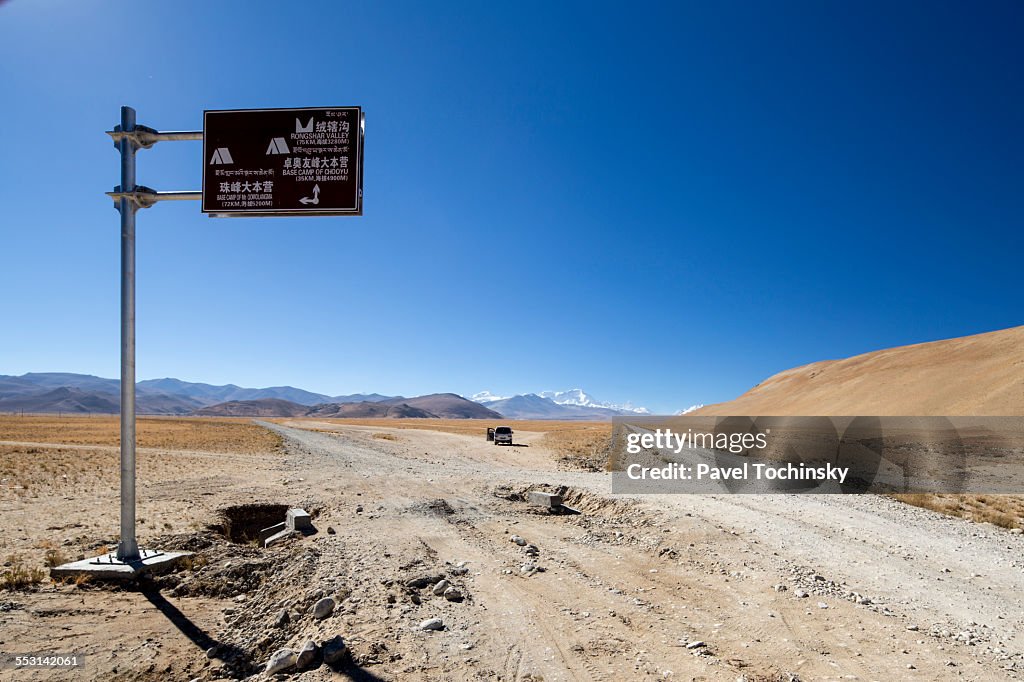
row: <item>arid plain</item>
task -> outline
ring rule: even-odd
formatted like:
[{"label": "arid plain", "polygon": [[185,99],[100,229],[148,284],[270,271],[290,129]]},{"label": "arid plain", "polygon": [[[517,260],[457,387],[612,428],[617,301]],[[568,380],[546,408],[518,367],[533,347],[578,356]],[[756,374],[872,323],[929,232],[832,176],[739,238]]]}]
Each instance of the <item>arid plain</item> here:
[{"label": "arid plain", "polygon": [[[10,679],[270,679],[260,671],[276,650],[343,637],[349,651],[343,661],[288,673],[300,679],[596,679],[778,680],[1015,679],[1021,675],[1024,625],[1024,539],[1007,528],[945,516],[880,497],[676,496],[613,498],[599,466],[607,424],[516,422],[516,447],[494,447],[484,439],[485,423],[461,420],[348,420],[140,419],[139,536],[144,546],[194,551],[183,570],[127,589],[91,584],[52,584],[45,576],[46,563],[100,553],[117,541],[117,429],[115,418],[2,417],[0,423],[3,470],[0,515],[5,576],[24,578],[0,592],[0,651],[85,653],[85,667],[71,672],[0,671]],[[262,550],[244,534],[247,522],[283,505],[304,507],[313,514],[316,533]],[[532,489],[562,492],[579,514],[551,515],[525,503]],[[432,592],[442,578],[458,589],[461,599],[454,602]],[[336,606],[319,620],[313,606],[327,597]],[[442,621],[440,631],[419,628],[434,617]]]}]

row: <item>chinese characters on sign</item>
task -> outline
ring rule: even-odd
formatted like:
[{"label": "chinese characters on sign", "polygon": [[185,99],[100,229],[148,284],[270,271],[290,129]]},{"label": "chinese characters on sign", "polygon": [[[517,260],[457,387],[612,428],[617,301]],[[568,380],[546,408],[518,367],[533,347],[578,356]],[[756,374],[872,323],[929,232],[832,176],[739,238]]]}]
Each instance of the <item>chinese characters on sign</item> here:
[{"label": "chinese characters on sign", "polygon": [[362,189],[363,115],[360,107],[318,108],[206,111],[204,115],[204,141],[203,212],[218,215],[278,216],[291,215],[362,215]]}]

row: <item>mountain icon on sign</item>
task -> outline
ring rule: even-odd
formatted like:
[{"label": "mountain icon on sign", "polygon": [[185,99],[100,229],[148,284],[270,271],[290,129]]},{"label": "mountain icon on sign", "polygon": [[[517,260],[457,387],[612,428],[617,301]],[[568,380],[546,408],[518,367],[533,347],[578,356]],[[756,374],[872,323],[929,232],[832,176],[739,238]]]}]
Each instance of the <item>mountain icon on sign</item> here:
[{"label": "mountain icon on sign", "polygon": [[216,165],[233,164],[233,160],[228,148],[217,148],[214,152],[211,158],[210,165]]},{"label": "mountain icon on sign", "polygon": [[290,154],[290,150],[284,137],[276,137],[271,140],[266,153],[267,155],[280,154]]},{"label": "mountain icon on sign", "polygon": [[300,119],[296,118],[295,121],[296,133],[309,133],[313,132],[314,122],[314,118],[310,117],[309,121],[304,127],[301,123]]}]

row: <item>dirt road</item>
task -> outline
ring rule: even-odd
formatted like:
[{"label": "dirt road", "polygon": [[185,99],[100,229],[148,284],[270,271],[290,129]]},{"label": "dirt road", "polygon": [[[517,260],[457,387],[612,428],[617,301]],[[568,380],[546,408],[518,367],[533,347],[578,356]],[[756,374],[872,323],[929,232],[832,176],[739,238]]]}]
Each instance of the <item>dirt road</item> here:
[{"label": "dirt road", "polygon": [[[262,665],[273,651],[341,634],[350,645],[351,663],[304,672],[300,679],[389,679],[612,680],[647,678],[694,680],[1004,680],[1024,677],[1024,551],[1023,536],[871,497],[697,496],[611,497],[607,474],[560,471],[538,434],[516,433],[516,447],[496,447],[480,438],[438,432],[299,421],[265,425],[285,437],[281,460],[246,470],[242,460],[227,460],[224,471],[202,470],[227,482],[215,498],[304,505],[314,512],[318,533],[263,550],[200,533],[175,540],[198,550],[207,564],[161,583],[170,612],[187,615],[161,633],[155,604],[124,593],[59,588],[34,595],[1,619],[11,633],[29,633],[39,611],[73,602],[83,618],[96,618],[114,602],[135,610],[149,640],[163,643],[164,678],[150,665],[147,679],[217,679]],[[563,490],[578,515],[549,515],[523,501],[529,489]],[[463,594],[460,602],[433,594],[432,587],[442,576]],[[329,618],[313,618],[312,605],[327,595],[338,604]],[[163,499],[191,500],[185,478],[176,491],[163,488]],[[188,618],[207,638],[178,636]],[[85,673],[91,679],[109,679],[110,662]],[[89,646],[87,628],[75,627],[76,646]],[[117,645],[136,652],[144,646],[106,635]],[[441,618],[442,630],[421,630],[421,622]],[[134,668],[122,652],[118,675]]]},{"label": "dirt road", "polygon": [[[336,527],[339,557],[369,537],[378,538],[367,565],[387,566],[382,554],[391,553],[393,564],[467,561],[472,570],[465,583],[473,604],[455,606],[429,600],[391,616],[395,631],[433,615],[453,620],[445,633],[414,636],[428,663],[424,669],[460,675],[479,668],[511,678],[533,675],[547,680],[620,678],[640,674],[730,680],[795,673],[805,680],[854,676],[858,679],[1005,679],[1019,662],[1024,628],[1022,538],[997,528],[972,525],[876,497],[794,496],[668,496],[612,500],[606,475],[555,471],[551,455],[538,446],[537,434],[516,434],[521,447],[495,447],[481,439],[432,432],[303,424],[335,433],[280,428],[309,471],[325,460],[333,465],[312,481],[343,483],[330,470],[339,466],[344,472],[343,498],[363,505],[361,515],[345,504],[325,512],[325,521]],[[535,512],[516,498],[528,487],[565,486],[580,516],[552,516]],[[523,552],[508,539],[513,533],[538,546],[544,572],[522,576]],[[706,646],[685,648],[698,640]]]}]

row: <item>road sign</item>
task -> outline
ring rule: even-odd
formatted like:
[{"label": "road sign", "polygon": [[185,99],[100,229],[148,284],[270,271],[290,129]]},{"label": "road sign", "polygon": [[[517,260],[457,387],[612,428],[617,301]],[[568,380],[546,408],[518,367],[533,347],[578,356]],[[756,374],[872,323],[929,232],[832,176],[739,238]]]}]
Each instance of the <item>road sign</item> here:
[{"label": "road sign", "polygon": [[360,107],[329,107],[319,108],[232,110],[204,111],[202,212],[217,216],[362,215],[362,201],[364,116]]}]

